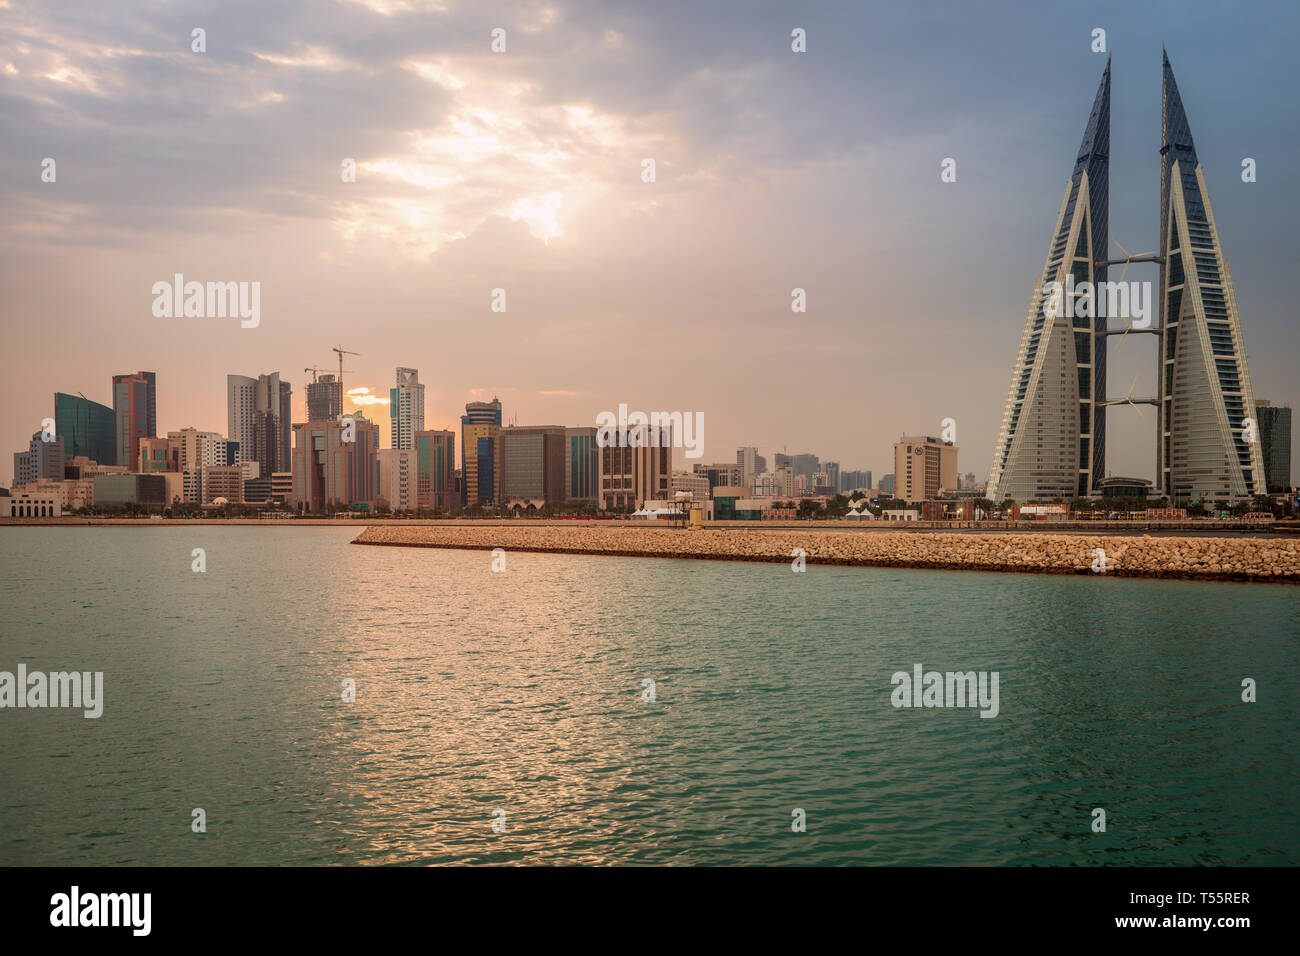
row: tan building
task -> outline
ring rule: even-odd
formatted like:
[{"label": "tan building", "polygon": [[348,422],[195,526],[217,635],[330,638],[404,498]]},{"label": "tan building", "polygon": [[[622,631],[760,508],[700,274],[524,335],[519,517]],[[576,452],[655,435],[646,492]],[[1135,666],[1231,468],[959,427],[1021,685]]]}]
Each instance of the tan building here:
[{"label": "tan building", "polygon": [[212,504],[217,498],[223,498],[229,503],[240,503],[244,502],[243,485],[245,478],[245,468],[241,465],[208,465],[198,470],[201,476],[201,503],[205,505]]},{"label": "tan building", "polygon": [[600,498],[603,508],[610,511],[635,511],[647,500],[665,500],[670,497],[672,468],[672,444],[671,429],[663,428],[655,441],[648,439],[642,446],[639,436],[633,435],[638,447],[632,447],[628,439],[628,433],[614,433],[611,444],[600,447]]},{"label": "tan building", "polygon": [[912,503],[937,498],[942,491],[957,491],[957,446],[930,436],[903,436],[894,444],[895,484],[894,497]]},{"label": "tan building", "polygon": [[[462,424],[462,442],[464,454],[464,499],[467,507],[483,504],[498,503],[501,499],[501,437],[502,425],[488,422]],[[479,452],[489,447],[490,442],[491,457]]]},{"label": "tan building", "polygon": [[309,512],[322,513],[328,508],[345,508],[353,504],[372,504],[377,496],[376,479],[378,443],[378,427],[373,423],[351,415],[352,420],[322,421],[293,424],[294,444],[292,457],[293,501]]},{"label": "tan building", "polygon": [[201,432],[191,426],[177,431],[169,432],[166,439],[179,442],[179,467],[182,472],[200,468],[205,465],[225,465],[226,441],[216,432]]},{"label": "tan building", "polygon": [[181,441],[179,437],[142,437],[139,441],[139,456],[136,469],[138,473],[158,473],[181,472]]},{"label": "tan building", "polygon": [[710,498],[710,487],[707,475],[695,473],[675,472],[671,475],[670,500],[674,500],[677,492],[689,492],[695,500]]}]

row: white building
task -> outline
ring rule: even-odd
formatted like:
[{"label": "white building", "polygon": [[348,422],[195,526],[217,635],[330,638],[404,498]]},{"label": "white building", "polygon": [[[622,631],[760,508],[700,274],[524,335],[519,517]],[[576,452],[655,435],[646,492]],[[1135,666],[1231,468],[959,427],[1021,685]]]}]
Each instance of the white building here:
[{"label": "white building", "polygon": [[379,495],[393,511],[414,510],[418,507],[418,481],[416,455],[414,450],[390,448],[378,451],[379,471]]},{"label": "white building", "polygon": [[396,371],[395,385],[390,391],[391,444],[393,449],[410,451],[414,449],[414,434],[425,429],[424,418],[425,386],[419,383],[417,369],[398,367]]}]

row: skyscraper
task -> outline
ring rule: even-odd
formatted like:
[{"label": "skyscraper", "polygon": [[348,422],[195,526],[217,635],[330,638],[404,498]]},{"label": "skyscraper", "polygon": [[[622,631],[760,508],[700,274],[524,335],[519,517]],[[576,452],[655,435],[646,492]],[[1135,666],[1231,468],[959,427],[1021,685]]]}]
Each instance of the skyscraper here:
[{"label": "skyscraper", "polygon": [[826,476],[826,484],[831,488],[833,492],[838,492],[840,488],[841,474],[839,462],[831,461],[823,462],[822,469]]},{"label": "skyscraper", "polygon": [[512,500],[561,504],[565,499],[565,430],[563,426],[507,426],[500,431],[500,491],[502,504]]},{"label": "skyscraper", "polygon": [[[1105,475],[1104,407],[1093,402],[1105,396],[1105,337],[1094,334],[1106,326],[1102,308],[1076,309],[1088,300],[1058,294],[1068,284],[1105,282],[1108,228],[1110,97],[1111,74],[1109,56],[1073,168],[1066,186],[1043,271],[1035,282],[990,470],[988,497],[1024,501],[1086,495],[1095,478]],[[896,470],[900,487],[905,477]]]},{"label": "skyscraper", "polygon": [[455,485],[455,437],[453,432],[448,430],[427,430],[417,432],[414,438],[416,456],[418,507],[423,510],[439,510],[451,512],[460,506],[460,494]]},{"label": "skyscraper", "polygon": [[290,469],[291,403],[291,386],[281,381],[278,371],[253,378],[234,374],[227,375],[228,423],[228,439],[238,443],[237,462],[258,461],[261,475],[265,477]]},{"label": "skyscraper", "polygon": [[391,442],[394,449],[413,450],[415,433],[424,430],[424,386],[418,382],[418,370],[398,367],[396,371],[396,383],[390,390]]},{"label": "skyscraper", "polygon": [[55,393],[55,408],[56,434],[63,438],[65,451],[68,458],[84,456],[100,464],[115,465],[117,452],[116,431],[116,417],[112,408],[89,400],[79,395]]},{"label": "skyscraper", "polygon": [[115,463],[130,468],[135,467],[139,452],[139,440],[144,437],[156,437],[156,376],[154,372],[142,372],[118,375],[112,377],[114,414],[116,419],[116,442]]},{"label": "skyscraper", "polygon": [[315,422],[334,421],[342,414],[342,384],[334,374],[322,374],[306,386],[309,421]]},{"label": "skyscraper", "polygon": [[1160,319],[1161,339],[1158,418],[1157,485],[1176,499],[1242,498],[1265,493],[1265,470],[1259,441],[1248,441],[1243,429],[1246,417],[1258,421],[1233,281],[1219,239],[1203,173],[1167,53],[1163,57],[1160,238]]},{"label": "skyscraper", "polygon": [[[1160,263],[1156,327],[1143,329],[1158,335],[1157,398],[1107,400],[1105,336],[1133,329],[1124,315],[1124,327],[1110,329],[1106,313],[1129,298],[1127,288],[1111,285],[1102,293],[1109,265],[1130,260],[1107,260],[1110,69],[1108,61],[1058,219],[1041,285],[1034,290],[989,475],[988,498],[1027,501],[1083,496],[1096,489],[1105,472],[1105,408],[1120,403],[1157,405],[1156,488],[1178,500],[1245,499],[1266,488],[1261,445],[1247,438],[1245,422],[1257,417],[1234,286],[1219,240],[1203,174],[1168,56],[1163,57],[1159,252],[1132,260]],[[1090,282],[1085,291],[1060,293]]]},{"label": "skyscraper", "polygon": [[1287,406],[1274,406],[1271,402],[1256,400],[1256,408],[1258,419],[1258,435],[1264,467],[1267,493],[1284,493],[1291,489],[1291,447],[1292,409]]},{"label": "skyscraper", "polygon": [[337,421],[325,421],[294,424],[294,448],[292,458],[293,498],[306,511],[321,512],[329,508],[345,507],[357,503],[372,503],[377,496],[378,463],[375,436],[377,426],[365,420],[351,422],[353,441],[347,441],[348,425]]},{"label": "skyscraper", "polygon": [[499,439],[502,417],[502,404],[495,396],[492,402],[471,402],[466,404],[466,411],[462,418],[462,504],[467,506],[500,502],[500,483],[499,464],[500,460]]},{"label": "skyscraper", "polygon": [[751,487],[754,478],[763,471],[758,465],[758,448],[754,446],[743,446],[737,449],[736,464],[740,465],[742,470],[742,477],[741,484],[746,487]]}]

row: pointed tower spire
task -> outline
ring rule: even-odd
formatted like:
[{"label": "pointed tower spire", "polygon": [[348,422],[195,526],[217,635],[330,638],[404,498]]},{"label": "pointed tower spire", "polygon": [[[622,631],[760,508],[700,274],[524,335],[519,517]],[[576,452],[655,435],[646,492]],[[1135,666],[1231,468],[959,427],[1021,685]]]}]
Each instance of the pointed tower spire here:
[{"label": "pointed tower spire", "polygon": [[1166,165],[1173,161],[1169,157],[1169,153],[1175,153],[1178,160],[1185,163],[1189,158],[1193,166],[1197,163],[1194,143],[1179,91],[1167,53],[1162,48],[1163,70],[1162,93],[1162,155],[1166,157]]},{"label": "pointed tower spire", "polygon": [[1033,290],[988,481],[988,497],[1026,502],[1088,496],[1105,473],[1105,338],[1097,333],[1104,330],[1106,319],[1099,315],[1074,315],[1075,303],[1051,292],[1065,287],[1068,279],[1077,284],[1105,281],[1108,237],[1110,102],[1111,73],[1108,57],[1060,208],[1044,268]]},{"label": "pointed tower spire", "polygon": [[1159,325],[1160,337],[1157,468],[1157,486],[1178,501],[1242,499],[1265,491],[1260,443],[1248,439],[1247,420],[1254,422],[1256,413],[1237,301],[1228,264],[1221,247],[1203,173],[1167,52],[1163,51]]}]

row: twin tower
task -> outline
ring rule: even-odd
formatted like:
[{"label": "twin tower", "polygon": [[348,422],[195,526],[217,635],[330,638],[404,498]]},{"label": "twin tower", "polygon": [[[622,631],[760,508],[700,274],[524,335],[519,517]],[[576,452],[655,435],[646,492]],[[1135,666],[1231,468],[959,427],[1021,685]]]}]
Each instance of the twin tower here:
[{"label": "twin tower", "polygon": [[[1109,57],[1058,215],[1044,270],[1032,294],[985,493],[993,501],[1031,502],[1094,496],[1105,473],[1105,430],[1107,406],[1147,404],[1157,407],[1156,491],[1180,503],[1199,500],[1238,500],[1266,493],[1255,406],[1234,287],[1220,244],[1203,173],[1167,54],[1163,58],[1159,253],[1108,259],[1109,154],[1111,75]],[[1107,336],[1150,333],[1158,338],[1157,397],[1106,399]],[[1159,284],[1151,291],[1159,324],[1133,311],[1127,283],[1108,284],[1108,267],[1133,262],[1158,262]]]}]

